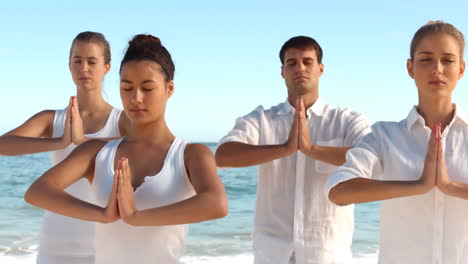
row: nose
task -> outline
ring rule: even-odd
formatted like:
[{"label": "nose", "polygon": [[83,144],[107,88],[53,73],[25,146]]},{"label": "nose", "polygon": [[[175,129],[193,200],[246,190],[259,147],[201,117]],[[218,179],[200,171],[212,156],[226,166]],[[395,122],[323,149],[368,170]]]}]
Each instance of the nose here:
[{"label": "nose", "polygon": [[432,68],[432,72],[434,75],[438,75],[442,73],[442,70],[443,66],[441,61],[439,60],[435,60]]},{"label": "nose", "polygon": [[85,61],[83,61],[80,65],[80,71],[83,72],[88,72],[89,68],[89,66],[87,62]]},{"label": "nose", "polygon": [[142,93],[141,89],[134,89],[133,98],[132,98],[135,103],[141,103],[143,100],[143,96],[144,98],[143,91]]},{"label": "nose", "polygon": [[297,72],[301,72],[305,71],[305,67],[306,68],[303,62],[298,62],[296,65],[296,70]]}]

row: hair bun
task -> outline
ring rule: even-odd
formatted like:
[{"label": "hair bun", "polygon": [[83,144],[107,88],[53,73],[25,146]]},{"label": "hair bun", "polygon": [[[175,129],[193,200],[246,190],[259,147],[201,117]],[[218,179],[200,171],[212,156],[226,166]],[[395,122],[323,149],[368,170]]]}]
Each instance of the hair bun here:
[{"label": "hair bun", "polygon": [[162,45],[162,44],[159,38],[153,36],[148,34],[137,34],[139,35],[135,35],[131,41],[129,41],[129,45],[131,46],[143,43]]}]

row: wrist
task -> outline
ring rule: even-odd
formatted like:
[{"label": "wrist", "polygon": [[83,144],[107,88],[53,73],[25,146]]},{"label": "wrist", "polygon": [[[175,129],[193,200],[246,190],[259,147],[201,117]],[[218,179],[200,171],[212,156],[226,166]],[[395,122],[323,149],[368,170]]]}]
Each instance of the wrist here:
[{"label": "wrist", "polygon": [[310,145],[306,147],[305,146],[303,150],[302,150],[305,155],[313,159],[318,159],[316,158],[317,156],[317,147],[313,144],[312,144]]},{"label": "wrist", "polygon": [[138,212],[136,209],[134,212],[122,217],[122,220],[126,223],[133,226],[137,226],[138,221]]},{"label": "wrist", "polygon": [[418,181],[417,180],[415,185],[413,185],[415,189],[415,193],[420,195],[423,194],[427,193],[429,191],[434,187],[435,187],[434,185],[429,183],[429,182],[421,180]]},{"label": "wrist", "polygon": [[297,149],[287,141],[283,144],[279,145],[280,149],[280,152],[282,157],[291,155],[292,154],[297,151]]}]

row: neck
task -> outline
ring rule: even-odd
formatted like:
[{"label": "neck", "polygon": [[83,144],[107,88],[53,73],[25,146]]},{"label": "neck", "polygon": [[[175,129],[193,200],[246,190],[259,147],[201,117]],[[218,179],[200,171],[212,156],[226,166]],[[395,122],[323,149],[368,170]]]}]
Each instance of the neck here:
[{"label": "neck", "polygon": [[288,95],[288,100],[291,105],[295,108],[297,99],[302,99],[304,102],[304,106],[306,110],[312,106],[316,101],[318,99],[318,95],[311,94],[299,95],[290,95],[292,94]]},{"label": "neck", "polygon": [[172,142],[175,137],[168,128],[166,123],[164,119],[162,119],[150,123],[142,124],[137,124],[132,121],[131,126],[126,137],[126,141],[134,143],[140,143],[148,145],[156,145],[168,142]]},{"label": "neck", "polygon": [[98,112],[110,106],[103,98],[101,93],[101,89],[90,89],[86,90],[77,88],[77,99],[80,112],[84,111],[87,112]]},{"label": "neck", "polygon": [[453,118],[455,113],[455,109],[451,101],[451,96],[443,97],[423,97],[419,96],[419,103],[417,109],[419,113],[424,119],[426,127],[431,127],[436,124],[441,124],[443,128],[449,124]]}]

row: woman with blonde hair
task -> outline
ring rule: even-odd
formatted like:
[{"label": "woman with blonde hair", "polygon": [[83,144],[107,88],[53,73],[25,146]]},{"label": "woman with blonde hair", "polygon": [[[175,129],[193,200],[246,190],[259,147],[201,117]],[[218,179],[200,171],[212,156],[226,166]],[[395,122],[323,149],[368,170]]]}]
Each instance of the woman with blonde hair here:
[{"label": "woman with blonde hair", "polygon": [[438,263],[468,263],[468,166],[466,162],[468,158],[468,118],[459,105],[452,103],[452,93],[465,71],[465,62],[463,58],[465,43],[463,34],[452,25],[441,21],[431,21],[416,32],[411,43],[410,58],[407,62],[408,75],[414,79],[418,92],[418,104],[411,109],[406,119],[399,122],[378,122],[372,126],[372,132],[366,136],[352,149],[348,151],[345,164],[336,170],[326,185],[326,192],[330,200],[337,204],[361,203],[382,200],[381,207],[381,235],[379,251],[379,263],[411,263],[415,264]]}]

